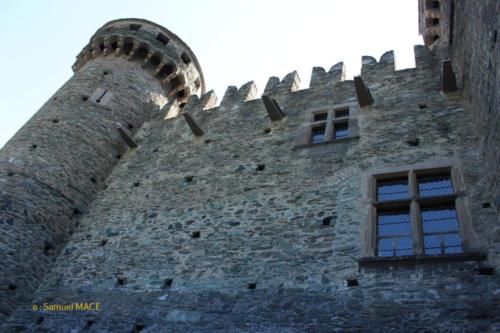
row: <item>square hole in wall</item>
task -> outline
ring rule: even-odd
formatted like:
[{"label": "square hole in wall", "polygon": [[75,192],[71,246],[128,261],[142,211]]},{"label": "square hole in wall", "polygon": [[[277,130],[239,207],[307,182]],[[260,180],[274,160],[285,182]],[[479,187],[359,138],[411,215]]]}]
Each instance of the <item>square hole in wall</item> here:
[{"label": "square hole in wall", "polygon": [[169,38],[163,34],[162,33],[158,33],[157,37],[156,38],[157,40],[166,45],[169,41]]}]

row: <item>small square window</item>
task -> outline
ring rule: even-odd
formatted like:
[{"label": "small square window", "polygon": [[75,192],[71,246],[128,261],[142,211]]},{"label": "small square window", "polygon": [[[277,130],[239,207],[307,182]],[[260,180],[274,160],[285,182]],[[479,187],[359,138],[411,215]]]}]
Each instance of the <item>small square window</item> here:
[{"label": "small square window", "polygon": [[438,196],[449,195],[453,194],[453,189],[451,179],[449,174],[444,174],[442,175],[418,177],[418,192],[420,197],[429,197]]},{"label": "small square window", "polygon": [[336,110],[335,113],[335,118],[348,117],[349,115],[349,109],[342,109],[340,110]]},{"label": "small square window", "polygon": [[318,113],[314,114],[314,118],[313,120],[314,122],[321,121],[326,121],[327,119],[328,113],[324,112],[326,113]]},{"label": "small square window", "polygon": [[322,126],[316,126],[312,128],[311,133],[311,143],[319,143],[324,141],[326,126],[324,125],[320,125]]},{"label": "small square window", "polygon": [[406,199],[409,197],[408,180],[406,179],[401,179],[397,180],[377,181],[377,201],[385,201]]},{"label": "small square window", "polygon": [[341,139],[353,139],[359,137],[359,129],[357,115],[357,109],[353,106],[345,104],[340,104],[319,109],[315,108],[309,111],[307,115],[307,123],[299,127],[299,131],[295,143],[295,147],[306,147],[313,143],[343,143],[350,140],[338,140]]},{"label": "small square window", "polygon": [[343,122],[339,123],[335,123],[334,126],[334,139],[338,139],[343,138],[348,136],[348,122]]}]

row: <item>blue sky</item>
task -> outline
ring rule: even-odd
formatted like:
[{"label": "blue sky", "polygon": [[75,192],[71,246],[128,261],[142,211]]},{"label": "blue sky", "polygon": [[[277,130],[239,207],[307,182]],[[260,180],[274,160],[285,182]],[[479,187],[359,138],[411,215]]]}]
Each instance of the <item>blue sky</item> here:
[{"label": "blue sky", "polygon": [[422,39],[418,35],[417,0],[342,0],[310,0],[306,1],[284,0],[172,0],[68,1],[51,0],[37,1],[0,0],[0,74],[0,148],[13,135],[72,74],[71,68],[76,56],[95,31],[106,22],[117,18],[134,17],[148,19],[166,27],[185,41],[197,55],[203,69],[208,90],[214,89],[220,101],[228,85],[239,86],[254,79],[261,94],[270,76],[284,77],[287,73],[297,70],[301,79],[301,88],[308,88],[312,67],[321,66],[327,69],[341,60],[346,64],[348,78],[359,73],[362,55],[370,55],[379,58],[386,50],[395,50],[397,70],[413,66],[413,45],[422,44]]}]

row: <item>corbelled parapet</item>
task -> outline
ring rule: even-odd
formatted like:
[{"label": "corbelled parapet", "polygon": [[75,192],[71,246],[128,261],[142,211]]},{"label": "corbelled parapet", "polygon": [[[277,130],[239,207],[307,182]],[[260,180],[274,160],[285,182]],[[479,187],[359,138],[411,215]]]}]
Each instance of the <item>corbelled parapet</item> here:
[{"label": "corbelled parapet", "polygon": [[128,18],[111,21],[98,30],[79,54],[76,61],[72,67],[75,72],[79,71],[86,63],[98,57],[124,57],[129,61],[134,61],[147,70],[164,86],[170,96],[175,96],[181,103],[186,101],[188,96],[192,94],[201,94],[205,92],[205,86],[203,74],[199,63],[191,49],[178,37],[167,29],[152,22],[140,19],[134,19]]}]

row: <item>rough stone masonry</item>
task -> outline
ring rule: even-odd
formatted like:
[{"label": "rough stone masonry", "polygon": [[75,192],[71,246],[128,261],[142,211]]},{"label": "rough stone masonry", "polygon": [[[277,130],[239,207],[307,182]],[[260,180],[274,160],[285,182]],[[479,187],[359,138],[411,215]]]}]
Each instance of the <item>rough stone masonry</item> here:
[{"label": "rough stone masonry", "polygon": [[[426,46],[415,46],[415,68],[395,71],[393,52],[387,52],[378,60],[363,56],[361,76],[346,81],[342,62],[328,70],[314,67],[309,88],[299,91],[299,77],[294,71],[281,79],[271,76],[261,98],[253,82],[228,88],[219,104],[214,92],[206,92],[201,67],[187,45],[167,29],[145,20],[125,19],[108,22],[91,39],[76,60],[73,76],[0,151],[0,215],[1,227],[0,326],[2,332],[496,332],[500,331],[500,282],[498,278],[500,239],[498,188],[498,131],[498,92],[498,44],[495,39],[482,56],[490,58],[490,68],[478,76],[476,66],[463,65],[464,39],[476,41],[498,30],[498,2],[484,1],[480,9],[467,12],[467,2],[442,0],[420,2],[420,20]],[[77,303],[99,303],[99,310],[64,310],[60,307]],[[486,81],[487,90],[477,88],[479,77]]]}]

